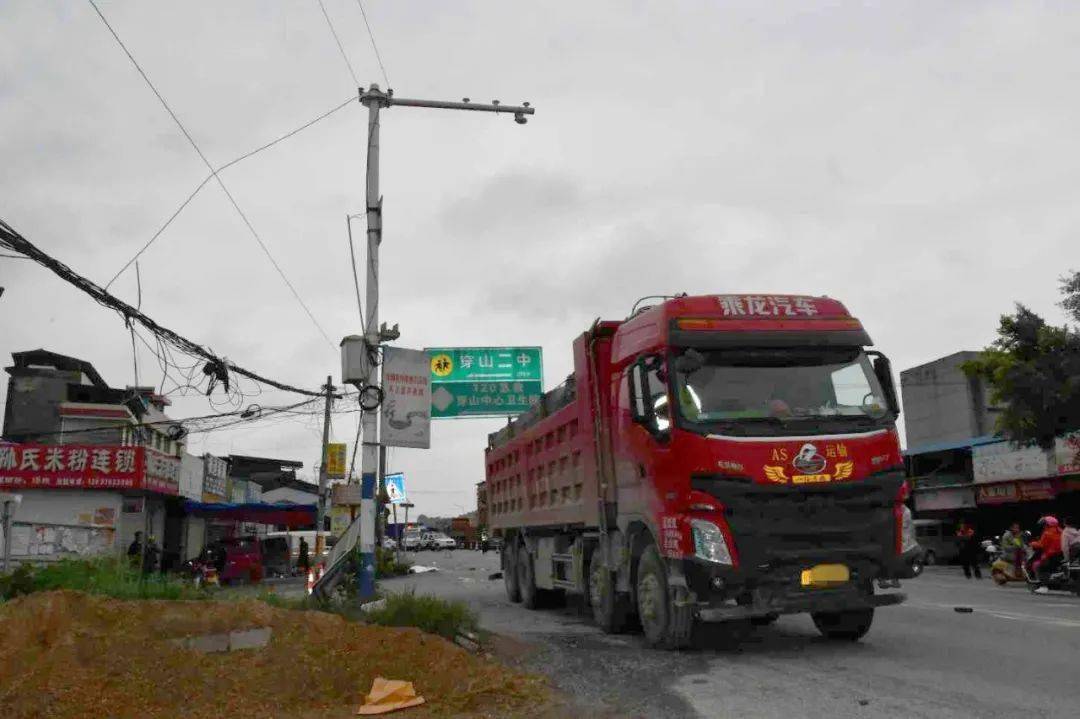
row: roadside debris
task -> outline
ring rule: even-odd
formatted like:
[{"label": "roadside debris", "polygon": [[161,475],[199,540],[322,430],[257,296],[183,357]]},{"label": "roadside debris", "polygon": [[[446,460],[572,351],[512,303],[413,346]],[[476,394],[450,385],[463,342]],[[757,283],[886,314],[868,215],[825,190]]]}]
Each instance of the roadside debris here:
[{"label": "roadside debris", "polygon": [[414,565],[408,570],[412,574],[417,574],[438,571],[438,567],[430,566]]},{"label": "roadside debris", "polygon": [[221,633],[182,637],[170,640],[171,645],[203,653],[234,651],[249,649],[258,649],[266,646],[271,638],[273,630],[269,627],[262,627],[253,629],[232,631],[227,633]]},{"label": "roadside debris", "polygon": [[501,571],[491,573],[488,577],[489,580],[497,580],[503,578],[503,572]]},{"label": "roadside debris", "polygon": [[365,603],[360,606],[360,610],[365,613],[384,609],[386,606],[386,601],[385,598],[374,601]]},{"label": "roadside debris", "polygon": [[425,700],[422,696],[418,696],[411,682],[396,680],[388,680],[381,677],[375,677],[371,690],[365,698],[365,702],[357,711],[357,715],[377,715],[424,704]]},{"label": "roadside debris", "polygon": [[958,613],[966,613],[968,614],[973,613],[973,607],[968,607],[958,606],[954,607],[954,611]]}]

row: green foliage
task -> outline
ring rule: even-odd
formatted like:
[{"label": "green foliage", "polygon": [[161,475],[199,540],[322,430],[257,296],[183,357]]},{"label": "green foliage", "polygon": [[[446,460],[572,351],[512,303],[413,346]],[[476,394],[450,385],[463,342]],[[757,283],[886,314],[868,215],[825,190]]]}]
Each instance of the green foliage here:
[{"label": "green foliage", "polygon": [[1060,305],[1075,322],[1080,323],[1080,271],[1073,270],[1069,275],[1065,276],[1060,279],[1060,285],[1061,291],[1064,297]]},{"label": "green foliage", "polygon": [[24,564],[19,566],[13,571],[9,573],[0,575],[0,598],[5,599],[13,598],[24,594],[28,594],[34,591],[33,578],[33,568],[29,565]]},{"label": "green foliage", "polygon": [[418,596],[413,592],[388,594],[385,598],[386,605],[382,608],[367,612],[365,616],[369,622],[386,626],[413,626],[430,633],[437,634],[452,640],[454,636],[464,631],[476,631],[478,627],[477,616],[463,602],[446,600],[431,596]]},{"label": "green foliage", "polygon": [[1048,325],[1041,317],[1019,303],[1014,314],[1001,316],[997,340],[980,358],[964,364],[963,369],[968,375],[985,378],[991,387],[993,401],[1004,409],[998,419],[998,430],[1007,438],[1021,445],[1037,445],[1047,450],[1054,446],[1054,439],[1080,427],[1080,336],[1068,328]]},{"label": "green foliage", "polygon": [[124,559],[109,557],[97,557],[88,559],[64,559],[38,568],[25,563],[7,575],[0,575],[0,596],[7,598],[34,592],[64,589],[81,591],[124,599],[201,599],[207,597],[206,593],[196,589],[177,578],[158,574],[143,576]]},{"label": "green foliage", "polygon": [[317,600],[307,595],[299,597],[286,597],[269,590],[258,593],[257,599],[277,608],[293,610],[305,610],[321,608]]},{"label": "green foliage", "polygon": [[377,577],[389,577],[407,575],[413,563],[407,559],[398,560],[398,553],[392,550],[385,550],[380,547],[376,547],[376,571]]}]

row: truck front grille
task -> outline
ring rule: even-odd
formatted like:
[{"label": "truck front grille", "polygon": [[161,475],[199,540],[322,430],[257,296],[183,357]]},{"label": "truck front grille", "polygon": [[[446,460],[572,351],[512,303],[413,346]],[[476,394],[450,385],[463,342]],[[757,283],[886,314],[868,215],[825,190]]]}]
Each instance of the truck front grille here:
[{"label": "truck front grille", "polygon": [[777,567],[827,561],[881,560],[893,555],[895,543],[894,501],[905,478],[901,472],[889,472],[854,481],[815,485],[766,485],[732,480],[725,476],[699,475],[692,477],[692,488],[709,493],[725,506],[726,514],[742,567]]}]

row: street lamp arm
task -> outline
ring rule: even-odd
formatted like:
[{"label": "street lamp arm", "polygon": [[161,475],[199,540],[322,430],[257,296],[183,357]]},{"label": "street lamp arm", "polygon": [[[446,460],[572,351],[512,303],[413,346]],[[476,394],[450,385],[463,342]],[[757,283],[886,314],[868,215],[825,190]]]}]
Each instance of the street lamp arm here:
[{"label": "street lamp arm", "polygon": [[527,103],[520,106],[512,105],[504,105],[497,102],[489,104],[483,103],[438,101],[402,98],[391,96],[386,99],[389,106],[402,106],[479,111],[528,115],[534,115],[536,110]]}]

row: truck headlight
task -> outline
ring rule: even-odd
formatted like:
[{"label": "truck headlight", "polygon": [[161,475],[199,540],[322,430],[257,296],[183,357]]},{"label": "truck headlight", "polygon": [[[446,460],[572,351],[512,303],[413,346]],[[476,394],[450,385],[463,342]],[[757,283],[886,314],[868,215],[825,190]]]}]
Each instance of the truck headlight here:
[{"label": "truck headlight", "polygon": [[694,519],[690,520],[695,555],[703,560],[729,565],[733,564],[731,553],[724,536],[720,529],[714,524],[705,520]]},{"label": "truck headlight", "polygon": [[901,553],[905,553],[915,548],[917,544],[912,515],[910,510],[906,505],[902,509],[901,536]]}]

